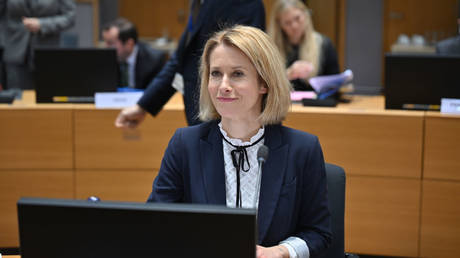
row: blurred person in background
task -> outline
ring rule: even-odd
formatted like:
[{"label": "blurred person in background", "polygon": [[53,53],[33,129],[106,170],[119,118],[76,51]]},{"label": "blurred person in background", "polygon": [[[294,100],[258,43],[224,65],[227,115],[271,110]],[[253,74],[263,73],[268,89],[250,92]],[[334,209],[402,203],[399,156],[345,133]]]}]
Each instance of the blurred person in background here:
[{"label": "blurred person in background", "polygon": [[73,0],[0,0],[0,6],[4,9],[2,13],[2,19],[5,19],[4,26],[1,31],[4,42],[4,51],[3,60],[6,67],[7,79],[7,88],[34,89],[33,67],[34,53],[34,49],[38,47],[55,47],[59,46],[60,40],[60,32],[72,26],[75,21],[75,14],[76,6]]},{"label": "blurred person in background", "polygon": [[127,19],[119,18],[104,26],[102,34],[104,42],[107,47],[115,48],[116,50],[119,63],[120,73],[118,86],[123,87],[127,87],[141,89],[145,89],[148,85],[162,69],[166,61],[166,54],[162,51],[153,49],[147,44],[138,40],[138,33],[135,25]]},{"label": "blurred person in background", "polygon": [[312,21],[310,13],[306,6],[300,0],[278,0],[273,4],[268,32],[281,52],[283,58],[285,58],[288,78],[293,86],[294,90],[313,90],[307,81],[309,78],[320,75],[330,75],[339,73],[339,68],[336,50],[329,38],[315,31]]}]

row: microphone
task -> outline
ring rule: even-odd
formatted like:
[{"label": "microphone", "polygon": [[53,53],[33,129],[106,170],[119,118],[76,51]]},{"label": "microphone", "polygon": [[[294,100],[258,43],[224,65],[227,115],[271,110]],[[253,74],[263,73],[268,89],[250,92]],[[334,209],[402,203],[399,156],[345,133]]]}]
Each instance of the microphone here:
[{"label": "microphone", "polygon": [[257,177],[256,186],[255,190],[256,192],[254,196],[253,206],[256,210],[258,209],[257,205],[257,201],[260,195],[260,186],[261,180],[262,174],[261,176],[262,170],[262,164],[266,161],[268,157],[269,151],[268,147],[265,145],[261,145],[263,146],[260,146],[257,152],[258,168]]}]

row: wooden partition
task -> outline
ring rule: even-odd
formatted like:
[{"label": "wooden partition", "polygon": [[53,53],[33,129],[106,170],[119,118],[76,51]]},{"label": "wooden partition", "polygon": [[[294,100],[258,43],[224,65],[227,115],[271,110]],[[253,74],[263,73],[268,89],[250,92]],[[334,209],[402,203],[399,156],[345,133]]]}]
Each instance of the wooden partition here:
[{"label": "wooden partition", "polygon": [[420,255],[424,257],[458,257],[460,249],[460,204],[460,116],[447,115],[443,115],[433,112],[428,112],[425,123],[424,179],[423,182],[423,188],[421,228],[421,246]]}]

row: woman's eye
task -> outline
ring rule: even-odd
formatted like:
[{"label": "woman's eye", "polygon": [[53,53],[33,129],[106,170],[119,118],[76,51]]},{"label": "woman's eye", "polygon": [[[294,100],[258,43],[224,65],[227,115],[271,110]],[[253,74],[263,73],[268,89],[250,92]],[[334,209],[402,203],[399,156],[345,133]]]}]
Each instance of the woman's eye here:
[{"label": "woman's eye", "polygon": [[236,77],[241,77],[245,74],[241,71],[236,71],[232,73],[234,74],[233,75]]},{"label": "woman's eye", "polygon": [[213,71],[209,74],[213,77],[218,77],[220,74],[220,72],[218,71]]}]

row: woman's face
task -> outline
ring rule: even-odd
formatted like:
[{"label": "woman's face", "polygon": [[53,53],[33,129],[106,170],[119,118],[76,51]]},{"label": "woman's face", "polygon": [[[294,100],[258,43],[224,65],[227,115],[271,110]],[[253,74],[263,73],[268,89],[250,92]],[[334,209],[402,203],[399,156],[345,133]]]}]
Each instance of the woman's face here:
[{"label": "woman's face", "polygon": [[265,85],[259,79],[257,71],[247,56],[238,49],[234,47],[220,44],[210,53],[210,70],[208,88],[209,93],[213,103],[217,111],[224,120],[228,119],[237,121],[246,120],[254,121],[260,115],[261,111],[262,96],[267,92]]},{"label": "woman's face", "polygon": [[288,39],[291,44],[299,44],[305,31],[306,21],[305,13],[302,10],[295,7],[289,7],[281,12],[278,18],[279,20],[279,24],[284,33],[287,35]]}]

